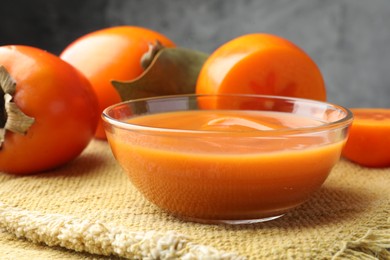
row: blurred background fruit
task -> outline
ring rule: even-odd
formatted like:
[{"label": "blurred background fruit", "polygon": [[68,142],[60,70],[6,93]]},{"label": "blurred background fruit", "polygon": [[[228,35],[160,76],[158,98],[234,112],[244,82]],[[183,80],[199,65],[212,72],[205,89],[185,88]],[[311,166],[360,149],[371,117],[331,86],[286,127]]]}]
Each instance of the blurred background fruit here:
[{"label": "blurred background fruit", "polygon": [[15,0],[3,2],[0,12],[2,19],[0,26],[0,45],[19,43],[40,47],[58,54],[72,41],[89,32],[109,26],[126,24],[146,27],[160,32],[176,42],[178,46],[193,48],[210,53],[222,44],[240,35],[256,32],[264,32],[279,35],[292,41],[308,53],[318,65],[324,77],[328,92],[328,101],[351,107],[390,107],[390,29],[390,1],[384,0],[325,1],[321,0],[300,0],[296,1],[278,0],[271,1],[267,0],[228,1],[220,0],[199,1],[193,0],[187,1],[173,0],[169,1],[139,0],[67,0],[36,0],[32,1]]}]

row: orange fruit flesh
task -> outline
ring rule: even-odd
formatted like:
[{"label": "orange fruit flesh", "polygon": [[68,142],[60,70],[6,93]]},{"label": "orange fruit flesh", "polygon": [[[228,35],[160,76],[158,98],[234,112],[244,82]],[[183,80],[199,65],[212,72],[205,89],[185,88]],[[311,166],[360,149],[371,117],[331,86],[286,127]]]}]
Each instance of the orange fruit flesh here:
[{"label": "orange fruit flesh", "polygon": [[368,108],[352,108],[351,110],[354,115],[354,120],[350,129],[348,140],[343,150],[343,156],[350,160],[363,166],[372,167],[383,167],[390,166],[390,109]]}]

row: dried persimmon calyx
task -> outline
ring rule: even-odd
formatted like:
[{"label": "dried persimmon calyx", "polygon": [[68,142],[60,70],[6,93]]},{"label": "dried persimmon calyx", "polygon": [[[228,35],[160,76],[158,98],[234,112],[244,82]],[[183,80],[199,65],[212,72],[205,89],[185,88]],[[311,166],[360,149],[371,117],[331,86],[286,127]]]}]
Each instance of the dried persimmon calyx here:
[{"label": "dried persimmon calyx", "polygon": [[122,101],[141,98],[164,95],[187,94],[195,92],[196,81],[201,68],[208,57],[208,54],[195,50],[177,47],[166,47],[159,45],[157,41],[155,45],[151,45],[149,50],[142,58],[142,65],[145,69],[141,75],[133,80],[125,81],[113,80],[111,83],[120,96]]},{"label": "dried persimmon calyx", "polygon": [[16,82],[10,75],[4,66],[0,66],[0,149],[1,149],[5,139],[5,135],[7,131],[9,131],[20,134],[26,134],[27,131],[31,126],[34,123],[35,119],[29,116],[22,112],[18,106],[13,101],[13,96],[16,90]]}]

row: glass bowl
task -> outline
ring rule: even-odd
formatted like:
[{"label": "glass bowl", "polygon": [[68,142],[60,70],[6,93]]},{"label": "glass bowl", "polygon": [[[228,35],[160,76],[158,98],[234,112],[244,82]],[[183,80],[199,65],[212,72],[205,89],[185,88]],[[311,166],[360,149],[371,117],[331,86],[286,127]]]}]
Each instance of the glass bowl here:
[{"label": "glass bowl", "polygon": [[116,159],[126,172],[134,186],[150,201],[162,209],[176,216],[189,220],[206,223],[222,223],[237,224],[261,222],[277,218],[308,200],[312,194],[319,189],[340,157],[342,148],[347,139],[348,129],[353,119],[350,110],[334,104],[310,100],[277,96],[228,94],[224,95],[192,95],[165,96],[133,100],[116,104],[105,109],[102,115],[109,144]]}]

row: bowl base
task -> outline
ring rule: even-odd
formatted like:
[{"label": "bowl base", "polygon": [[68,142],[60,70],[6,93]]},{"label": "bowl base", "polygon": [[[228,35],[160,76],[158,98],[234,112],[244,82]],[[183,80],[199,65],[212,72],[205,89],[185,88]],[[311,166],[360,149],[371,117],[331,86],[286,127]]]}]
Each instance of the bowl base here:
[{"label": "bowl base", "polygon": [[225,220],[223,219],[201,219],[197,218],[185,217],[180,216],[179,218],[184,219],[182,220],[189,221],[204,224],[216,224],[237,225],[244,225],[260,223],[274,220],[279,218],[283,216],[285,214],[281,214],[281,215],[267,217],[255,219],[241,219],[233,220],[229,219]]}]

